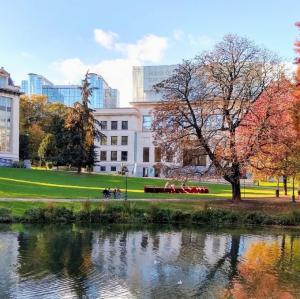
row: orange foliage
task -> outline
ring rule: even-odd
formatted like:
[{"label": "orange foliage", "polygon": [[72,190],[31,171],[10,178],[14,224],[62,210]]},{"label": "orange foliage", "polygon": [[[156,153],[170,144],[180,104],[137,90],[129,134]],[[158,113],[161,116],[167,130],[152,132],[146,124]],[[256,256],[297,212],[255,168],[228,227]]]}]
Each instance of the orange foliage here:
[{"label": "orange foliage", "polygon": [[295,297],[288,291],[283,291],[283,289],[276,272],[276,267],[280,259],[281,252],[278,243],[257,242],[250,246],[238,268],[239,274],[239,279],[234,280],[232,288],[222,295],[223,298],[250,299],[270,298],[283,299],[291,299]]}]

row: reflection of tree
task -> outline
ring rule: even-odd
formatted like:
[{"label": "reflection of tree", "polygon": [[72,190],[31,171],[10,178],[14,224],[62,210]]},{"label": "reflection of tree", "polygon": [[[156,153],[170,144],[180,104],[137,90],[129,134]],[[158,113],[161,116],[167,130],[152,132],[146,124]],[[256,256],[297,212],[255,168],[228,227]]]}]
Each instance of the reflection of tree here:
[{"label": "reflection of tree", "polygon": [[[237,268],[238,270],[238,279],[234,279],[230,289],[221,295],[222,298],[237,298],[241,299],[252,298],[286,298],[284,299],[294,298],[289,291],[284,291],[288,285],[283,285],[278,275],[278,265],[280,264],[282,257],[282,252],[278,242],[269,243],[261,241],[251,244],[244,256],[244,258]],[[283,239],[284,248],[286,245],[286,240],[284,237]]]},{"label": "reflection of tree", "polygon": [[238,257],[239,253],[240,243],[241,236],[238,234],[234,234],[232,235],[230,251],[225,253],[209,270],[207,274],[205,279],[201,285],[197,293],[197,295],[201,295],[210,285],[215,277],[218,271],[220,271],[227,261],[229,261],[230,267],[229,271],[227,272],[229,284],[237,273]]},{"label": "reflection of tree", "polygon": [[21,232],[18,237],[19,245],[19,263],[18,272],[21,277],[25,277],[30,275],[30,279],[34,279],[39,280],[46,277],[50,274],[54,274],[58,277],[66,276],[71,284],[73,289],[80,298],[85,294],[84,283],[91,267],[91,246],[92,236],[90,231],[81,232],[79,231],[71,231],[69,228],[65,229],[59,229],[56,227],[47,227],[33,233],[25,233]]}]

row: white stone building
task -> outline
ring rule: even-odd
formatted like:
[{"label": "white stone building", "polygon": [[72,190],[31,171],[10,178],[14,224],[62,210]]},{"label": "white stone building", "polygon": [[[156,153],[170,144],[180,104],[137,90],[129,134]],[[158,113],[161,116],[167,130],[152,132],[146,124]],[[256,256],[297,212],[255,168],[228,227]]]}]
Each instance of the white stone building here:
[{"label": "white stone building", "polygon": [[95,111],[95,116],[102,124],[102,132],[107,136],[97,143],[98,149],[98,159],[100,160],[95,167],[95,171],[106,172],[118,172],[122,171],[123,167],[126,167],[130,175],[142,177],[156,177],[160,176],[159,170],[155,168],[155,163],[160,161],[160,153],[153,144],[153,138],[150,130],[151,122],[150,112],[153,107],[153,103],[132,103],[132,107],[126,108],[100,109]]},{"label": "white stone building", "polygon": [[[154,107],[161,99],[161,95],[156,93],[152,86],[171,76],[176,65],[164,66],[143,66],[133,67],[133,99],[128,108],[98,109],[95,113],[96,118],[102,122],[102,132],[107,136],[99,143],[95,143],[98,148],[98,152],[97,157],[99,161],[96,165],[94,170],[98,172],[121,172],[124,166],[127,168],[129,175],[141,177],[158,177],[163,176],[156,164],[161,162],[166,164],[170,162],[161,161],[161,154],[160,149],[155,147],[153,143],[153,135],[150,129],[152,122],[151,111]],[[207,156],[203,159],[196,162],[201,167],[206,167]],[[182,164],[193,162],[186,159]]]},{"label": "white stone building", "polygon": [[19,88],[14,85],[9,73],[2,68],[0,70],[0,166],[7,166],[11,165],[13,161],[19,161],[19,98],[20,94]]}]

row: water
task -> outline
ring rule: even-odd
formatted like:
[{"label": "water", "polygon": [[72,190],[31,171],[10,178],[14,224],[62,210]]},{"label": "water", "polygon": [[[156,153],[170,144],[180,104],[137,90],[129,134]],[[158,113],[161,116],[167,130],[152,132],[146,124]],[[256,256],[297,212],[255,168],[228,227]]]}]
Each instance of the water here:
[{"label": "water", "polygon": [[279,229],[250,230],[234,229],[236,230],[189,227],[159,226],[136,227],[124,226],[97,226],[88,228],[72,225],[51,226],[25,225],[0,225],[0,298],[33,298],[37,299],[50,298],[211,298],[300,298],[300,231]]}]

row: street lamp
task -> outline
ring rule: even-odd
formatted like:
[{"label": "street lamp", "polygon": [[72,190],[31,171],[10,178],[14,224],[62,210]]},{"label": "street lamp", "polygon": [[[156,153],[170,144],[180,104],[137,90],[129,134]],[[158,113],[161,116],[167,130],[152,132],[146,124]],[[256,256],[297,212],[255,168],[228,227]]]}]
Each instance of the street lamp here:
[{"label": "street lamp", "polygon": [[127,201],[128,197],[128,173],[126,170],[125,175],[125,201]]},{"label": "street lamp", "polygon": [[126,202],[128,198],[128,170],[127,166],[122,166],[122,173],[125,173],[125,196],[124,198]]}]

